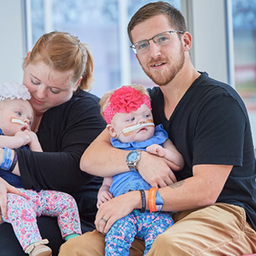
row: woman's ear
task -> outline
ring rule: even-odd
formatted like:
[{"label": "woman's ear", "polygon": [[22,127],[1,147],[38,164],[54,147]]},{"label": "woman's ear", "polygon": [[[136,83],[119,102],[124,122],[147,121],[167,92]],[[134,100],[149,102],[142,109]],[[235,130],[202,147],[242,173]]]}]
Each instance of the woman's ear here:
[{"label": "woman's ear", "polygon": [[25,56],[24,65],[23,63],[24,67],[26,66],[31,53],[31,52],[30,50],[27,54],[26,58]]},{"label": "woman's ear", "polygon": [[108,124],[106,128],[107,128],[108,131],[112,138],[113,136],[114,138],[118,135],[117,134],[113,126],[111,125],[113,124]]},{"label": "woman's ear", "polygon": [[81,81],[83,78],[82,76],[81,76],[78,81],[77,81],[73,90],[74,91],[76,91],[78,87],[79,86]]}]

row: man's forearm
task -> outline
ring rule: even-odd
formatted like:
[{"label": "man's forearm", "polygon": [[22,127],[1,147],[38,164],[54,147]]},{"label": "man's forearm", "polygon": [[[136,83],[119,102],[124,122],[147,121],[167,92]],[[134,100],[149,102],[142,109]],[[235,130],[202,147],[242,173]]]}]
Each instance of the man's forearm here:
[{"label": "man's forearm", "polygon": [[80,167],[82,171],[95,175],[103,177],[112,176],[120,173],[129,171],[125,161],[128,151],[114,148],[111,144],[110,140],[110,136],[106,130],[104,130],[91,144],[85,151],[82,156],[80,162]]}]

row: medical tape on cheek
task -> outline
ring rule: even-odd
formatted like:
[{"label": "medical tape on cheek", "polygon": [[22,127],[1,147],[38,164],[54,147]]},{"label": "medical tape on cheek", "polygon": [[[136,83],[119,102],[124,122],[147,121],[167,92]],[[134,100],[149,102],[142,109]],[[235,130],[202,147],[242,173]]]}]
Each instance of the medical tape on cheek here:
[{"label": "medical tape on cheek", "polygon": [[28,130],[30,130],[29,125],[25,122],[19,119],[15,118],[11,118],[10,122],[11,120],[11,123],[15,123],[20,124],[26,126]]},{"label": "medical tape on cheek", "polygon": [[17,123],[23,125],[28,125],[26,123],[19,119],[13,118],[11,118],[11,122],[13,123]]}]

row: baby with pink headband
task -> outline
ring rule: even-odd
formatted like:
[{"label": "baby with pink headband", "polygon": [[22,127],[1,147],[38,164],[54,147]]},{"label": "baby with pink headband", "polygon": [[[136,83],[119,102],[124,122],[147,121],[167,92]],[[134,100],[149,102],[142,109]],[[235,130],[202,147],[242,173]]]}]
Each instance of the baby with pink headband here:
[{"label": "baby with pink headband", "polygon": [[[114,91],[105,94],[102,98],[100,104],[104,106],[102,106],[103,116],[108,124],[107,127],[112,137],[116,137],[117,138],[123,133],[124,136],[128,136],[130,134],[135,132],[143,127],[149,126],[150,127],[154,127],[153,119],[148,118],[142,121],[137,122],[131,122],[114,136],[110,127],[115,128],[111,122],[115,115],[123,113],[124,114],[128,114],[132,112],[136,112],[143,105],[145,105],[144,109],[145,108],[149,113],[152,118],[151,107],[151,104],[149,96],[146,90],[143,86],[135,85],[131,86],[124,86]],[[120,117],[119,122],[123,120]]]},{"label": "baby with pink headband", "polygon": [[[142,178],[137,169],[137,164],[140,158],[141,151],[145,151],[165,158],[169,161],[173,163],[173,170],[179,170],[184,167],[184,162],[183,158],[169,139],[167,134],[162,125],[154,126],[152,111],[149,95],[145,87],[141,85],[131,85],[121,87],[104,94],[100,102],[101,112],[107,123],[106,128],[111,136],[111,142],[114,147],[129,151],[128,152],[126,161],[130,171],[116,175],[112,177],[105,177],[102,186],[99,191],[98,198],[97,207],[116,196],[126,193],[132,190],[140,190],[142,198],[142,210],[135,209],[130,214],[114,223],[106,235],[105,240],[106,244],[105,249],[105,255],[129,255],[129,251],[131,244],[135,237],[145,240],[146,249],[144,255],[149,251],[154,240],[158,234],[162,233],[174,223],[169,213],[162,212],[163,201],[158,191],[155,190],[155,196],[152,207],[149,211],[145,210],[146,205],[145,190],[150,190],[151,186]],[[101,221],[108,222],[103,217]]]}]

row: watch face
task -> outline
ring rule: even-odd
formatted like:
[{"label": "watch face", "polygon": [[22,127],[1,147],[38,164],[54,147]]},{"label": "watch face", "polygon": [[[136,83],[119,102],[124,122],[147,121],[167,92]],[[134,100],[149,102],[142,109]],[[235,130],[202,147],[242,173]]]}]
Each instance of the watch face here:
[{"label": "watch face", "polygon": [[128,157],[128,161],[132,162],[135,161],[138,155],[139,154],[135,151],[136,152],[130,152]]}]

